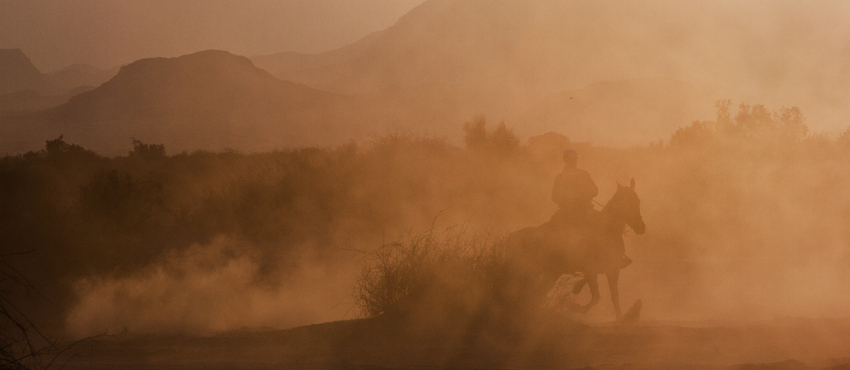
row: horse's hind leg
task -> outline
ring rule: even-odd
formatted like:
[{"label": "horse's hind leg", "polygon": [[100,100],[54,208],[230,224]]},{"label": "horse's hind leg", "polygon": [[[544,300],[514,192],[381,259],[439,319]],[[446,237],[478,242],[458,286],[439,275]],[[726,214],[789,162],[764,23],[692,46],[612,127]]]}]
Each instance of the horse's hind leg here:
[{"label": "horse's hind leg", "polygon": [[620,321],[622,317],[619,297],[618,284],[619,270],[613,272],[605,273],[608,281],[610,293],[614,308],[617,321]]}]

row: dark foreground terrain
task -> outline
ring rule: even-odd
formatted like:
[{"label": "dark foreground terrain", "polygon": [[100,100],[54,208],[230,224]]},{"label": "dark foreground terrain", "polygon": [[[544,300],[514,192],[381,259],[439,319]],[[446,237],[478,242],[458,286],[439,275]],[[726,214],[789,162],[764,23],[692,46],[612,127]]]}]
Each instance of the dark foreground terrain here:
[{"label": "dark foreground terrain", "polygon": [[401,329],[389,319],[356,320],[327,323],[276,331],[236,331],[205,337],[183,336],[134,336],[126,334],[100,337],[76,346],[73,351],[75,355],[65,364],[64,369],[549,369],[850,369],[850,320],[812,319],[782,319],[753,324],[708,324],[642,323],[634,325],[581,325],[559,318],[550,317],[536,321],[520,330],[455,330],[451,333],[439,333],[426,327]]}]

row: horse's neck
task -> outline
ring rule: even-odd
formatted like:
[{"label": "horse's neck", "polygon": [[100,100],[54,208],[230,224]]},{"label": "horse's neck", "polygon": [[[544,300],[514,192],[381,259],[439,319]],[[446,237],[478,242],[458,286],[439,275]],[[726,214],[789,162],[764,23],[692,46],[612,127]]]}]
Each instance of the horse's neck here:
[{"label": "horse's neck", "polygon": [[625,220],[618,211],[618,206],[616,194],[606,205],[605,205],[601,211],[603,223],[604,232],[620,234],[624,231],[626,224]]}]

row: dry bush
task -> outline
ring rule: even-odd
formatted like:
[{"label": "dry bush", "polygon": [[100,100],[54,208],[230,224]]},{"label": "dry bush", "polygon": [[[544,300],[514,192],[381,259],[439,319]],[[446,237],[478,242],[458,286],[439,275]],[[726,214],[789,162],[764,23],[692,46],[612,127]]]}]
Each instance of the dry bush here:
[{"label": "dry bush", "polygon": [[79,342],[68,344],[61,344],[59,340],[50,337],[39,329],[26,314],[25,308],[21,306],[21,301],[32,296],[39,295],[24,275],[3,259],[6,255],[0,257],[0,369],[20,370],[31,369],[48,369],[61,366],[63,361],[68,356],[63,356],[72,346]]},{"label": "dry bush", "polygon": [[432,316],[449,315],[473,316],[494,303],[496,290],[503,285],[506,267],[503,250],[503,238],[488,235],[467,235],[462,228],[450,228],[437,234],[433,229],[421,234],[407,237],[370,252],[355,288],[355,297],[363,313],[369,317],[396,312],[409,315],[415,311],[428,311]]}]

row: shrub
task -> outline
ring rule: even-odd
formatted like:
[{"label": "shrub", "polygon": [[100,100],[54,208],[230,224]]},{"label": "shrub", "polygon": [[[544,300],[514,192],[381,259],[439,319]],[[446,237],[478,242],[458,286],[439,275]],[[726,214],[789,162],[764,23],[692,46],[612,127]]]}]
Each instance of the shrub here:
[{"label": "shrub", "polygon": [[373,252],[368,253],[365,266],[355,287],[355,298],[364,314],[370,318],[389,313],[411,314],[417,311],[468,316],[474,315],[494,303],[496,288],[502,286],[506,262],[503,256],[503,239],[489,235],[477,235],[469,236],[461,229],[451,228],[441,233],[436,233],[432,230],[385,245]]},{"label": "shrub", "polygon": [[166,157],[165,147],[161,144],[146,144],[137,139],[132,139],[133,146],[133,150],[129,152],[129,157],[136,157],[146,159],[162,159]]},{"label": "shrub", "polygon": [[29,298],[40,295],[23,275],[5,260],[10,255],[0,255],[0,369],[20,370],[61,368],[63,360],[67,359],[68,355],[62,356],[65,352],[80,341],[69,344],[61,344],[58,340],[51,338],[37,327],[26,313],[28,306],[25,301]]},{"label": "shrub", "polygon": [[464,141],[468,149],[502,157],[506,157],[517,154],[520,149],[520,141],[511,130],[507,128],[504,122],[499,123],[493,131],[486,130],[486,119],[483,117],[478,117],[471,121],[465,123],[464,128],[465,134]]}]

